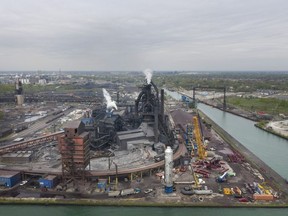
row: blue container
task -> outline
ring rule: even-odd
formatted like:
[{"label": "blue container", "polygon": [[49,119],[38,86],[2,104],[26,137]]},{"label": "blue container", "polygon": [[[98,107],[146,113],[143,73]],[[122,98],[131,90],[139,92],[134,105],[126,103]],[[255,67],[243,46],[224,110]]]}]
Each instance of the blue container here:
[{"label": "blue container", "polygon": [[4,185],[6,187],[12,187],[17,184],[21,180],[21,176],[19,172],[11,171],[0,171],[0,179],[1,185]]},{"label": "blue container", "polygon": [[40,178],[38,181],[40,185],[41,188],[48,188],[50,189],[55,187],[56,185],[57,180],[57,176],[54,176],[50,175],[44,178]]},{"label": "blue container", "polygon": [[97,188],[100,189],[104,189],[106,187],[106,183],[104,182],[98,182],[97,184]]},{"label": "blue container", "polygon": [[168,186],[170,187],[166,186],[165,187],[165,193],[172,193],[173,191],[173,186]]}]

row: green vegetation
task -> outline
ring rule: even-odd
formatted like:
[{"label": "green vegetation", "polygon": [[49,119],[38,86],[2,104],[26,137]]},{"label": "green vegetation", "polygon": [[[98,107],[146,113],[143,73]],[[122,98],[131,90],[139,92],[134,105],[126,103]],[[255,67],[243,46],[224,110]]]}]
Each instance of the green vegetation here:
[{"label": "green vegetation", "polygon": [[0,92],[1,94],[10,93],[14,93],[15,88],[13,84],[0,84]]},{"label": "green vegetation", "polygon": [[251,97],[247,98],[237,97],[228,97],[227,99],[227,103],[237,107],[239,107],[245,110],[253,112],[257,112],[262,111],[260,112],[265,112],[272,115],[283,113],[284,115],[288,115],[288,101],[278,99],[274,98],[257,98]]},{"label": "green vegetation", "polygon": [[257,124],[258,127],[262,128],[266,127],[266,123],[267,125],[268,121],[261,120],[263,121],[259,121]]},{"label": "green vegetation", "polygon": [[49,85],[45,85],[31,84],[27,84],[23,86],[24,90],[24,93],[32,93],[45,92],[49,91],[58,92],[63,92],[71,90],[75,90],[79,89],[78,87],[78,85],[76,89],[74,84],[67,84]]},{"label": "green vegetation", "polygon": [[193,86],[194,87],[221,87],[226,86],[228,91],[241,92],[251,92],[255,91],[259,89],[280,90],[288,90],[287,80],[288,78],[288,73],[282,72],[206,72],[188,73],[172,72],[170,73],[155,73],[153,76],[153,81],[159,86],[164,86],[170,88],[177,88],[181,87],[187,90],[191,90]]}]

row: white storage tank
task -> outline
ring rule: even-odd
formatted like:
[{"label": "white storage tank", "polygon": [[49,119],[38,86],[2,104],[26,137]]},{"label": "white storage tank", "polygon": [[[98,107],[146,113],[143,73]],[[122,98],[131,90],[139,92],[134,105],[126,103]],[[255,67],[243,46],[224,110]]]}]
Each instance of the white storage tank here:
[{"label": "white storage tank", "polygon": [[173,182],[172,178],[173,160],[173,151],[170,146],[168,146],[165,151],[165,183],[165,192],[168,193],[172,193],[173,191]]}]

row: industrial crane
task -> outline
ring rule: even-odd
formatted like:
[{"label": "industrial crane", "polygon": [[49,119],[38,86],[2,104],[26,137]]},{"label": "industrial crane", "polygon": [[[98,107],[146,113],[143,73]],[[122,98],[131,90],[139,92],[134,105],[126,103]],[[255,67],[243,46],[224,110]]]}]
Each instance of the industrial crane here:
[{"label": "industrial crane", "polygon": [[196,141],[198,152],[197,151],[199,159],[204,159],[206,153],[205,151],[201,137],[200,127],[199,126],[199,120],[197,116],[193,116],[194,132],[194,134]]}]

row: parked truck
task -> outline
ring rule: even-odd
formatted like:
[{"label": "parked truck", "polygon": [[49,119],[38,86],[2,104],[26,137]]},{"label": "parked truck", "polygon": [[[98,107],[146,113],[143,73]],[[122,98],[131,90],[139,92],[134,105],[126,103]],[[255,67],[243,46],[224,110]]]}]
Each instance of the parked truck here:
[{"label": "parked truck", "polygon": [[139,193],[138,190],[137,190],[133,188],[129,188],[129,189],[118,190],[114,191],[109,191],[108,193],[108,197],[121,197],[130,195],[134,194]]},{"label": "parked truck", "polygon": [[130,189],[125,189],[121,190],[121,191],[120,195],[123,196],[131,195],[136,193],[134,189],[132,188],[128,188]]},{"label": "parked truck", "polygon": [[121,192],[122,191],[116,190],[118,191],[109,191],[108,193],[108,197],[119,197]]}]

